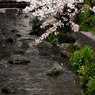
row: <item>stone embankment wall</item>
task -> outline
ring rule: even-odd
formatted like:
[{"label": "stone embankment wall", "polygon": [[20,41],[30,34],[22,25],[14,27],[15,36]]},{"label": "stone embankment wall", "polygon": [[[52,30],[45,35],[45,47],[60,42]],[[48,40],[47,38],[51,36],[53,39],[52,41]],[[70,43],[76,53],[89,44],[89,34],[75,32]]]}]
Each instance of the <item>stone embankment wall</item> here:
[{"label": "stone embankment wall", "polygon": [[0,2],[13,2],[17,0],[15,0],[0,0]]},{"label": "stone embankment wall", "polygon": [[82,46],[87,45],[91,46],[91,47],[95,52],[95,35],[91,34],[93,33],[87,32],[79,31],[81,32],[76,32],[75,35],[78,39],[76,42],[78,44]]},{"label": "stone embankment wall", "polygon": [[30,2],[18,2],[15,0],[0,0],[0,8],[25,8],[25,7],[30,5]]}]

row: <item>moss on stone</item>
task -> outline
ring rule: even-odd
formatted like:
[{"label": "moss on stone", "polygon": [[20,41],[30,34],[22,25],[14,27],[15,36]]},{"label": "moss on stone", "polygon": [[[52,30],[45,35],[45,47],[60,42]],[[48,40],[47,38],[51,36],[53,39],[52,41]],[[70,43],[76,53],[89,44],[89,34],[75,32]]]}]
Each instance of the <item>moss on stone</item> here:
[{"label": "moss on stone", "polygon": [[30,62],[29,59],[21,55],[11,55],[9,61],[8,62],[12,64],[26,64]]},{"label": "moss on stone", "polygon": [[55,63],[49,70],[47,73],[47,75],[59,75],[63,73],[64,71],[62,66],[57,63]]}]

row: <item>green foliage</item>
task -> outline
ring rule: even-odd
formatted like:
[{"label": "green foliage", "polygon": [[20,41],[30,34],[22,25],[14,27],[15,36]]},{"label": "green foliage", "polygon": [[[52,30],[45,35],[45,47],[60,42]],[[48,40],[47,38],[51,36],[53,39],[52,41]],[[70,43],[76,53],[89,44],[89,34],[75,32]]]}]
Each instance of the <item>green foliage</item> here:
[{"label": "green foliage", "polygon": [[95,63],[92,63],[89,67],[89,71],[88,71],[90,75],[91,76],[95,76]]},{"label": "green foliage", "polygon": [[[88,88],[86,92],[88,92],[88,89],[90,88],[88,87],[87,86],[88,82],[90,78],[88,77],[92,77],[95,76],[95,63],[90,64],[92,65],[86,66],[88,65],[84,66],[82,65],[80,69],[76,72],[80,73],[78,74],[81,75],[80,79],[81,77],[81,81],[79,82],[81,82],[81,86],[87,88]],[[89,95],[90,95],[90,94],[89,93]],[[91,93],[91,95],[92,95],[92,94]]]},{"label": "green foliage", "polygon": [[90,0],[87,0],[83,3],[90,5]]},{"label": "green foliage", "polygon": [[90,13],[90,9],[85,9],[85,11],[82,15],[81,13],[81,22],[80,27],[81,27],[86,24],[84,22],[89,18],[91,14]]},{"label": "green foliage", "polygon": [[82,65],[80,69],[77,71],[79,74],[79,75],[83,75],[87,74],[88,70],[88,68],[89,67],[85,66]]},{"label": "green foliage", "polygon": [[86,74],[82,76],[80,76],[80,83],[81,87],[83,87],[85,91],[85,93],[87,89],[85,88],[87,88],[86,85],[88,82],[88,80],[89,78],[87,74]]},{"label": "green foliage", "polygon": [[[80,20],[80,30],[82,30],[82,31],[86,31],[86,32],[92,32],[93,34],[95,34],[95,14],[91,14],[90,9],[85,9],[85,12],[83,14],[81,14],[81,20]],[[91,18],[91,19],[90,18]],[[89,20],[90,19],[90,20]],[[87,21],[88,21],[88,22]]]},{"label": "green foliage", "polygon": [[89,25],[90,25],[91,28],[93,25],[93,23],[91,21]]},{"label": "green foliage", "polygon": [[51,44],[56,45],[57,36],[52,33],[50,36],[49,35],[47,39]]},{"label": "green foliage", "polygon": [[91,29],[90,25],[86,24],[88,25],[85,25],[85,26],[82,30],[87,32],[90,31],[90,27]]},{"label": "green foliage", "polygon": [[86,8],[84,14],[80,15],[82,16],[81,19],[81,20],[85,21],[86,20],[90,17],[91,14],[90,15],[91,12],[89,11],[91,10],[87,8],[87,10]]},{"label": "green foliage", "polygon": [[[80,77],[80,84],[83,88],[84,86],[84,91],[86,95],[95,95],[95,64],[94,60],[95,62],[95,57],[94,57],[95,55],[93,51],[94,50],[91,50],[89,46],[86,46],[82,48],[77,51],[74,52],[74,47],[72,46],[67,49],[73,53],[70,59],[70,64],[77,72],[77,73]],[[81,17],[80,21],[78,21],[79,26],[80,24],[80,29],[81,31],[92,32],[94,35],[95,33],[95,16],[94,12],[91,12],[89,8],[84,10],[86,11],[85,12],[80,14],[80,19]],[[87,2],[85,3],[89,5],[88,6],[90,5],[90,0],[86,1],[88,0],[84,1]],[[84,6],[82,5],[82,3],[80,7]]]},{"label": "green foliage", "polygon": [[80,84],[83,88],[84,86],[84,90],[86,94],[87,95],[94,95],[95,93],[95,65],[94,60],[95,62],[95,58],[94,55],[95,57],[93,50],[91,50],[89,46],[86,46],[84,47],[78,51],[75,51],[70,59],[70,63],[73,67],[73,68],[77,69],[77,72],[80,76]]},{"label": "green foliage", "polygon": [[95,24],[95,14],[94,16],[93,14],[92,19],[93,24]]},{"label": "green foliage", "polygon": [[87,84],[87,88],[88,86],[87,91],[87,95],[95,95],[95,77],[92,78],[91,76],[90,79]]},{"label": "green foliage", "polygon": [[82,87],[86,88],[86,85],[89,79],[90,74],[89,70],[89,66],[85,65],[87,66],[83,66],[83,64],[79,70],[77,70],[77,74],[78,72],[80,76],[81,75],[80,79],[80,83]]},{"label": "green foliage", "polygon": [[57,42],[57,39],[60,44],[63,43],[74,43],[76,40],[77,39],[73,37],[63,33],[64,32],[59,32],[59,34],[57,35],[53,34],[55,33],[50,34],[47,38],[47,42],[48,40],[51,44],[56,45],[56,40]]},{"label": "green foliage", "polygon": [[81,21],[80,28],[86,23],[83,22],[82,23]]},{"label": "green foliage", "polygon": [[86,46],[84,47],[79,51],[76,51],[74,52],[72,57],[70,58],[71,64],[72,67],[73,65],[73,68],[77,68],[78,69],[83,65],[90,65],[91,62],[94,62],[94,58],[95,60],[94,56],[93,51],[89,49],[91,48],[88,46]]},{"label": "green foliage", "polygon": [[88,31],[91,32],[94,36],[95,34],[95,27],[92,27],[91,30]]},{"label": "green foliage", "polygon": [[67,51],[71,52],[72,53],[73,53],[78,50],[80,50],[80,47],[76,45],[71,44],[67,47]]}]

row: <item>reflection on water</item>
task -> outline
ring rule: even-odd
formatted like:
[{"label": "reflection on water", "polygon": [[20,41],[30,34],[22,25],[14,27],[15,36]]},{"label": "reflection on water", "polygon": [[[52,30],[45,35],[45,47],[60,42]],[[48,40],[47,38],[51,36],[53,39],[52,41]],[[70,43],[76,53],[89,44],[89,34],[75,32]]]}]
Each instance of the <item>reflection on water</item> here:
[{"label": "reflection on water", "polygon": [[[12,15],[0,14],[0,29],[1,29],[0,33],[2,33],[2,35],[0,35],[0,71],[0,95],[5,95],[5,94],[1,92],[1,89],[6,86],[16,86],[17,88],[26,90],[26,94],[25,91],[20,92],[17,94],[14,95],[82,95],[82,90],[81,90],[79,85],[79,81],[75,82],[79,79],[72,71],[68,70],[68,65],[67,67],[68,60],[59,56],[50,56],[32,55],[27,55],[31,62],[27,65],[17,65],[9,64],[8,62],[9,56],[14,52],[12,51],[16,48],[15,44],[9,43],[8,43],[4,40],[6,39],[11,35],[13,35],[14,34],[10,31],[13,29],[22,29],[22,31],[21,31],[22,33],[24,28],[28,30],[30,28],[24,27],[23,29],[23,25],[21,25],[20,26],[22,18],[18,17],[20,16]],[[46,76],[46,74],[47,70],[56,62],[57,62],[61,65],[62,65],[64,69],[64,73],[61,75],[57,77],[52,77]],[[24,22],[25,25],[25,21],[23,18],[22,24]],[[5,39],[1,36],[3,35],[5,38]]]}]

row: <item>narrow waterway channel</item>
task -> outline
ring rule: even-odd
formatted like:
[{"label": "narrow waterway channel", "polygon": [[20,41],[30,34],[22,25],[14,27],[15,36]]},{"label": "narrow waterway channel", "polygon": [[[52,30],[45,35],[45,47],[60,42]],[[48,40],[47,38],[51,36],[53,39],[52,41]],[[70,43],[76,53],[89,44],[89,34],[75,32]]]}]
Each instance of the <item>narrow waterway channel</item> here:
[{"label": "narrow waterway channel", "polygon": [[[29,35],[29,33],[31,30],[32,29],[29,23],[29,20],[24,17],[24,14],[20,15],[1,13],[0,14],[0,95],[5,95],[5,93],[2,93],[2,88],[6,87],[7,86],[14,86],[20,89],[24,89],[23,90],[14,95],[83,95],[82,90],[80,87],[79,82],[79,77],[70,70],[69,69],[68,65],[68,61],[67,59],[62,57],[59,55],[43,56],[39,54],[35,54],[25,53],[24,56],[28,57],[30,61],[31,62],[27,65],[19,64],[10,64],[9,65],[8,60],[11,54],[12,55],[14,50],[21,45],[22,42],[26,40],[31,41],[31,39],[35,39],[32,37],[36,37],[33,35]],[[62,75],[55,77],[51,77],[46,75],[47,71],[52,67],[52,65],[57,62],[64,68],[64,72]],[[12,43],[6,42],[6,39],[13,35],[17,35],[11,30],[17,30],[20,32],[16,32],[22,35],[21,37],[17,37],[17,41],[14,43]],[[12,95],[14,94],[10,94]]]}]

